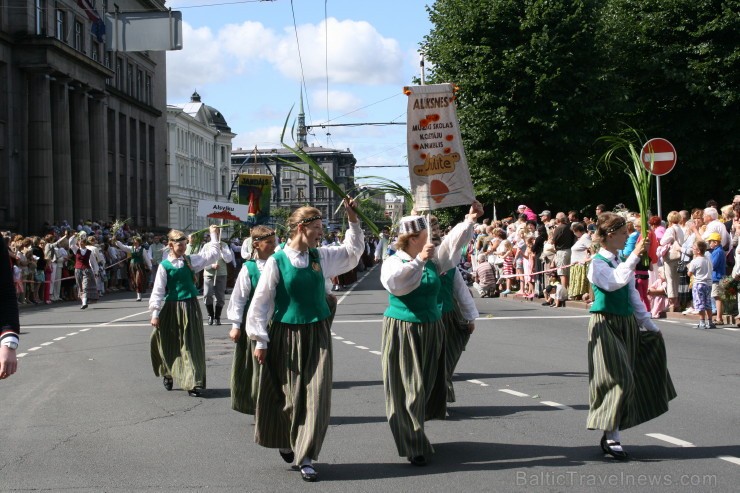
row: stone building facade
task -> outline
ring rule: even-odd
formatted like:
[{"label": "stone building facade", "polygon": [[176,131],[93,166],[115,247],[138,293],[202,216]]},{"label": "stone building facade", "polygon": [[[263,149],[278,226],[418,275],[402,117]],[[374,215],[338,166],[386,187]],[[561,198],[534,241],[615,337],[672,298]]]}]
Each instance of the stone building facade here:
[{"label": "stone building facade", "polygon": [[[130,218],[137,227],[164,228],[167,224],[167,192],[165,135],[166,75],[164,52],[106,52],[102,37],[94,34],[90,15],[73,0],[2,0],[0,4],[0,227],[37,234],[46,222]],[[123,10],[165,10],[164,3],[156,0],[131,0],[116,3]],[[114,6],[98,2],[95,10],[97,15]]]},{"label": "stone building facade", "polygon": [[170,227],[186,231],[192,231],[205,228],[209,224],[208,219],[197,215],[198,202],[202,200],[226,202],[229,193],[232,138],[235,137],[220,111],[202,103],[200,95],[195,91],[189,103],[176,105],[168,105],[167,110],[168,145],[167,144],[169,221]]}]

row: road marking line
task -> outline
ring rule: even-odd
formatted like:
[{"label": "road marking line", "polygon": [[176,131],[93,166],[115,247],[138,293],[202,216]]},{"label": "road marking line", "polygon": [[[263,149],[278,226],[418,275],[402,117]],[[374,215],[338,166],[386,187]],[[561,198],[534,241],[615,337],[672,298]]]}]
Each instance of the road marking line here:
[{"label": "road marking line", "polygon": [[369,348],[364,346],[357,345],[356,348],[366,350],[370,349]]},{"label": "road marking line", "polygon": [[343,340],[344,338],[340,336],[334,336],[333,338],[337,340]]},{"label": "road marking line", "polygon": [[368,276],[372,271],[381,264],[376,264],[363,275],[354,283],[350,286],[348,290],[337,300],[337,305],[341,304],[346,297]]},{"label": "road marking line", "polygon": [[35,347],[33,347],[28,349],[28,351],[35,351],[41,349],[43,349],[39,346]]},{"label": "road marking line", "polygon": [[484,383],[482,381],[475,379],[469,379],[468,382],[476,384],[483,385]]},{"label": "road marking line", "polygon": [[355,343],[351,341],[345,340],[341,341],[346,344],[353,345],[355,345]]},{"label": "road marking line", "polygon": [[68,333],[67,336],[71,336],[76,335],[79,333],[77,332],[71,332],[73,333]]},{"label": "road marking line", "polygon": [[29,353],[21,353],[16,355],[16,358],[21,358],[27,355]]},{"label": "road marking line", "polygon": [[507,393],[513,395],[521,397],[529,397],[529,395],[528,394],[509,389],[497,389],[501,392]]},{"label": "road marking line", "polygon": [[669,320],[656,320],[662,323],[676,324],[680,324],[681,322]]},{"label": "road marking line", "polygon": [[53,340],[56,341],[62,340],[66,338],[65,336],[61,336],[56,338]]},{"label": "road marking line", "polygon": [[53,341],[49,341],[49,342],[42,343],[39,345],[43,346],[47,346],[50,345],[54,343]]},{"label": "road marking line", "polygon": [[333,336],[338,335],[336,333],[332,331],[331,334]]},{"label": "road marking line", "polygon": [[666,435],[658,433],[649,433],[645,435],[654,438],[676,445],[683,447],[695,447],[695,445],[689,442],[676,438]]},{"label": "road marking line", "polygon": [[112,320],[112,321],[100,324],[98,325],[101,326],[107,326],[116,322],[117,322],[143,314],[149,313],[149,310],[137,313],[123,317],[116,319]]},{"label": "road marking line", "polygon": [[369,351],[370,353],[378,355],[382,355],[382,353],[378,351]]},{"label": "road marking line", "polygon": [[738,328],[723,327],[724,330],[733,331],[740,331],[740,329]]},{"label": "road marking line", "polygon": [[504,317],[500,316],[482,317],[476,318],[476,322],[478,321],[495,320],[518,320],[541,319],[581,319],[590,318],[590,315],[567,315],[562,316],[520,316]]},{"label": "road marking line", "polygon": [[90,328],[86,328],[84,329],[80,329],[79,332],[85,332],[91,330]]},{"label": "road marking line", "polygon": [[718,456],[718,458],[735,464],[740,465],[740,458],[739,458],[732,456]]},{"label": "road marking line", "polygon": [[565,410],[572,410],[573,408],[569,406],[561,404],[551,401],[541,401],[542,404],[560,409]]}]

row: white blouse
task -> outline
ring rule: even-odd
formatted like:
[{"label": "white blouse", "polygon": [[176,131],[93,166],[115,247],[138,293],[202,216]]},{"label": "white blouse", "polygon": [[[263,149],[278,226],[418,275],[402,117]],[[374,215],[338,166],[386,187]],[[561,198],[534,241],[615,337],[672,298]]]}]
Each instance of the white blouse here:
[{"label": "white blouse", "polygon": [[[396,254],[389,257],[382,264],[380,280],[385,289],[396,296],[403,296],[418,288],[421,282],[425,261],[422,261],[418,255],[412,259],[406,252],[399,250]],[[432,260],[436,265],[439,274],[449,270],[457,265],[462,249],[471,238],[475,222],[466,220],[455,226],[444,238],[439,246],[435,248]]]},{"label": "white blouse", "polygon": [[[166,271],[160,263],[156,273],[149,303],[149,308],[152,312],[152,318],[158,318],[161,309],[164,303],[164,299],[166,295],[167,275]],[[211,264],[221,255],[221,251],[219,242],[213,240],[206,244],[199,254],[190,255],[191,266],[195,274],[203,269],[207,266]],[[179,269],[185,265],[183,257],[176,257],[170,252],[167,258],[175,268]]]},{"label": "white blouse", "polygon": [[[77,237],[73,236],[69,241],[69,245],[70,249],[75,255],[79,251],[83,253],[88,250],[86,247],[79,247],[77,244]],[[99,269],[97,258],[94,251],[90,249],[89,263],[91,269],[93,273],[97,273]]]},{"label": "white blouse", "polygon": [[[233,289],[226,312],[227,316],[232,322],[232,328],[239,329],[247,301],[252,288],[249,273],[245,263],[240,270]],[[263,271],[266,260],[256,258],[256,265],[261,274]]]},{"label": "white blouse", "polygon": [[[146,249],[142,247],[141,249],[144,262],[148,269],[151,269],[151,259],[149,253]],[[128,253],[133,253],[133,247],[128,246],[117,240],[116,243],[118,248]]]},{"label": "white blouse", "polygon": [[465,320],[472,321],[479,317],[479,313],[475,305],[473,297],[460,272],[459,269],[455,268],[454,272],[453,295],[455,300],[457,300],[462,316]]},{"label": "white blouse", "polygon": [[617,267],[612,269],[605,261],[593,257],[590,263],[587,276],[590,281],[601,289],[608,292],[615,291],[625,286],[629,286],[629,298],[633,308],[635,317],[639,325],[650,331],[659,332],[658,328],[651,319],[651,314],[647,310],[635,287],[634,270],[640,259],[636,254],[630,254],[625,262],[620,262],[617,256],[603,248],[598,253]]},{"label": "white blouse", "polygon": [[[274,258],[270,257],[266,262],[247,314],[246,331],[249,337],[256,341],[256,349],[266,349],[269,341],[267,327],[274,312],[274,301],[276,289],[280,279],[279,269]],[[344,241],[340,246],[319,247],[318,249],[322,273],[325,278],[336,276],[349,271],[357,265],[364,249],[364,235],[358,222],[350,222]],[[287,245],[283,249],[293,267],[300,268],[307,268],[309,261],[308,251],[302,252],[294,249]]]}]

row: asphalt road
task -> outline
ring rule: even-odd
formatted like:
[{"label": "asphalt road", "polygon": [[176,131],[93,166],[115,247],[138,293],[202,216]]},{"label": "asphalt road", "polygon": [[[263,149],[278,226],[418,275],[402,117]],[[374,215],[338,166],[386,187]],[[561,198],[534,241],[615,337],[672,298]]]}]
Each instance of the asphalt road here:
[{"label": "asphalt road", "polygon": [[19,372],[0,386],[0,491],[290,491],[417,492],[456,491],[738,491],[740,482],[740,422],[738,408],[740,331],[726,330],[698,331],[682,321],[658,322],[667,342],[669,366],[678,394],[666,415],[622,433],[622,441],[634,460],[623,464],[603,457],[598,444],[601,433],[585,429],[587,409],[586,312],[575,308],[546,308],[537,303],[502,299],[476,299],[482,317],[456,371],[457,402],[449,406],[449,420],[427,422],[427,431],[437,451],[427,468],[415,468],[397,455],[385,415],[379,351],[381,320],[388,299],[378,280],[379,269],[373,270],[342,298],[334,324],[334,386],[331,423],[317,467],[321,481],[307,485],[273,451],[253,444],[253,418],[230,410],[229,379],[233,345],[227,336],[229,325],[207,327],[208,391],[197,399],[180,390],[166,391],[150,367],[147,304],[135,302],[131,293],[109,295],[85,312],[71,304],[23,309]]}]

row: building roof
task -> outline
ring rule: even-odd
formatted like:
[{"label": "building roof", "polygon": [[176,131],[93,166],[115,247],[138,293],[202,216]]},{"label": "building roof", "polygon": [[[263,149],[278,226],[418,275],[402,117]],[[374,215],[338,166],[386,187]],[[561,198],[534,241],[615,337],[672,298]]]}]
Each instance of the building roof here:
[{"label": "building roof", "polygon": [[192,94],[190,103],[172,105],[177,107],[182,108],[185,113],[197,119],[199,112],[203,117],[206,124],[215,128],[223,133],[231,133],[231,129],[227,123],[222,113],[217,109],[202,103],[200,95],[196,91]]}]

